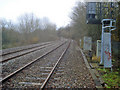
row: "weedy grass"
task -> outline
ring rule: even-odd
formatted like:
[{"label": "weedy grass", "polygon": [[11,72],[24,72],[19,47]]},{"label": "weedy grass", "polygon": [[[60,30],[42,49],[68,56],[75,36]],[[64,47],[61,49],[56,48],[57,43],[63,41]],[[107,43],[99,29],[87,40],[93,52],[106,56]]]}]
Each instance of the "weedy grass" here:
[{"label": "weedy grass", "polygon": [[99,68],[97,70],[99,71],[104,81],[107,85],[106,89],[107,88],[120,88],[120,77],[119,72],[115,71],[111,71],[108,69],[101,68],[103,69]]},{"label": "weedy grass", "polygon": [[[96,69],[99,73],[102,78],[107,85],[106,84],[106,88],[120,88],[120,72],[119,74],[120,68],[115,69],[114,68],[112,72],[111,69],[106,69],[102,67],[102,69],[100,66],[97,68]],[[94,55],[93,56],[91,61],[88,56],[87,58],[88,62],[95,63],[100,63],[100,57],[98,57]],[[113,58],[112,63],[116,62],[115,58],[114,60]]]}]

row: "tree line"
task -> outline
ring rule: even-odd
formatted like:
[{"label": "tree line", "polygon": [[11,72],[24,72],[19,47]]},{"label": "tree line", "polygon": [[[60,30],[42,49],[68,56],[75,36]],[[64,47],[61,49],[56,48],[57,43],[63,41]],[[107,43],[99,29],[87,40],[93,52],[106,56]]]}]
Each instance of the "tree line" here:
[{"label": "tree line", "polygon": [[55,24],[51,23],[47,17],[41,18],[41,19],[36,17],[33,13],[29,13],[31,14],[27,14],[21,15],[18,19],[17,24],[12,23],[12,21],[8,21],[5,19],[0,19],[0,27],[2,30],[1,34],[0,35],[2,35],[2,47],[3,49],[8,48],[24,45],[32,44],[37,43],[43,42],[56,40],[58,39],[57,35],[56,26]]},{"label": "tree line", "polygon": [[[60,30],[59,33],[64,36],[67,37],[69,36],[70,38],[77,39],[83,38],[84,36],[88,36],[92,37],[93,41],[93,42],[97,40],[101,39],[101,35],[102,25],[100,24],[86,24],[86,5],[88,5],[84,2],[85,3],[79,2],[78,2],[76,6],[73,9],[73,11],[70,16],[71,20],[71,23],[69,25],[65,27],[62,27],[58,30]],[[120,41],[120,27],[119,29],[120,25],[120,2],[117,2],[117,5],[113,7],[118,8],[115,13],[117,14],[113,14],[116,16],[116,27],[117,27],[115,31],[112,32],[112,40],[116,41]],[[104,4],[109,9],[110,2],[106,2],[106,4]],[[110,12],[110,10],[105,11],[107,10],[105,9],[106,10],[102,12],[106,12],[104,13],[109,14]],[[101,18],[107,18],[105,19],[109,18],[108,15],[106,15]],[[68,33],[69,30],[69,35]],[[66,32],[66,36],[65,34]]]}]

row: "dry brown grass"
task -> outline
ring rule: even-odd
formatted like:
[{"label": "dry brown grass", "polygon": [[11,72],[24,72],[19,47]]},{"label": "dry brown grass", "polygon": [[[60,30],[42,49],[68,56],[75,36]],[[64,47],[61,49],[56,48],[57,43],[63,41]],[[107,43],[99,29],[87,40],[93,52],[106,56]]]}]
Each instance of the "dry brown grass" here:
[{"label": "dry brown grass", "polygon": [[100,59],[102,58],[95,56],[93,56],[92,59],[92,61],[99,62],[100,62]]}]

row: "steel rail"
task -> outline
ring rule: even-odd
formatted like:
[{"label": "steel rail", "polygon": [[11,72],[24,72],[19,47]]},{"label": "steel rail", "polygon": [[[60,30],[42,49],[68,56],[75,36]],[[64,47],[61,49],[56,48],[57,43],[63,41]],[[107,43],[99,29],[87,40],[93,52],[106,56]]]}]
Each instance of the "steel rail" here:
[{"label": "steel rail", "polygon": [[30,62],[17,70],[3,78],[4,79],[0,80],[0,84],[3,83],[15,75],[21,71],[35,62],[47,55],[55,50],[66,43],[68,41],[66,41],[64,42],[55,48],[51,50],[50,50],[39,57]]},{"label": "steel rail", "polygon": [[52,45],[53,44],[48,44],[44,46],[42,46],[33,50],[31,50],[25,53],[18,55],[10,57],[1,61],[0,62],[0,63],[4,63],[12,59],[25,55],[35,51],[37,51],[48,46]]},{"label": "steel rail", "polygon": [[40,88],[43,90],[45,87],[47,83],[51,77],[55,70],[58,64],[65,54],[68,49],[70,45],[71,41],[70,41],[67,47],[63,52],[56,63],[47,77],[46,80],[45,80]]},{"label": "steel rail", "polygon": [[10,54],[22,51],[35,48],[41,46],[48,44],[52,43],[51,42],[47,42],[36,46],[32,46],[28,48],[18,49],[18,50],[5,53],[0,54],[0,56],[4,56]]}]

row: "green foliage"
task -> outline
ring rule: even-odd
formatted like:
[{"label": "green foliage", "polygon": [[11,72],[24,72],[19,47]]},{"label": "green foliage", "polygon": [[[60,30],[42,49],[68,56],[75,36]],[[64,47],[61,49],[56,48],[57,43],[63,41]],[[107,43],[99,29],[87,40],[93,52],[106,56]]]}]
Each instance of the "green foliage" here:
[{"label": "green foliage", "polygon": [[102,74],[110,72],[108,70],[108,69],[97,68],[99,69],[96,69],[102,73]]},{"label": "green foliage", "polygon": [[103,75],[103,77],[104,81],[108,84],[106,85],[110,86],[111,88],[116,87],[120,87],[119,84],[120,86],[120,75],[119,77],[118,72],[110,72],[110,73]]},{"label": "green foliage", "polygon": [[111,71],[113,72],[109,71],[111,70],[98,68],[97,70],[101,73],[103,79],[107,85],[107,88],[115,88],[113,87],[117,88],[120,87],[120,77],[119,72],[115,71]]}]

